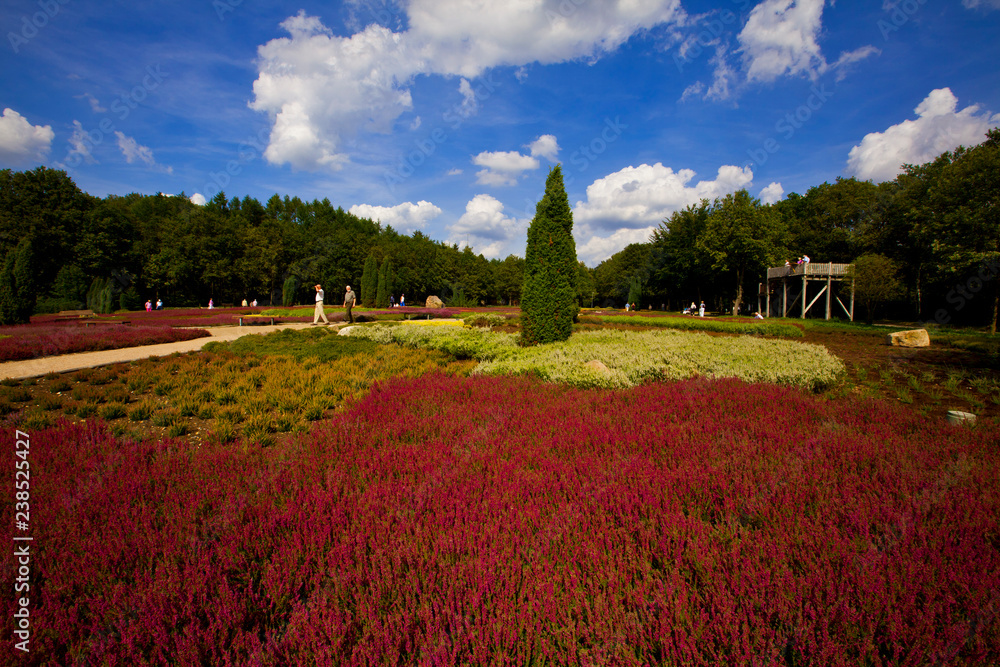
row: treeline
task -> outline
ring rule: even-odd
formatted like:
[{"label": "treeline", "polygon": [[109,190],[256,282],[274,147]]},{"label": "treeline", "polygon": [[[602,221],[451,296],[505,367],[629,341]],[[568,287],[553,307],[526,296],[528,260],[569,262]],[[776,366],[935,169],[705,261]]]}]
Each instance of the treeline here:
[{"label": "treeline", "polygon": [[808,254],[812,262],[852,263],[864,257],[857,267],[879,267],[876,275],[858,276],[858,288],[873,292],[860,301],[888,316],[949,324],[989,325],[995,333],[1000,297],[1000,132],[994,128],[982,144],[945,153],[924,165],[907,165],[897,179],[877,185],[853,178],[815,186],[802,195],[793,193],[775,205],[765,205],[743,191],[676,212],[659,226],[648,243],[630,245],[593,270],[598,299],[623,304],[627,299],[645,306],[676,308],[704,300],[711,310],[726,312],[742,301],[743,313],[757,308],[758,287],[766,281],[766,269]]},{"label": "treeline", "polygon": [[[27,172],[0,171],[0,258],[7,258],[0,285],[0,313],[4,322],[24,321],[26,314],[89,307],[98,309],[139,308],[148,299],[162,298],[167,307],[233,303],[257,299],[260,304],[312,303],[315,283],[323,284],[334,303],[347,283],[360,288],[366,264],[378,267],[369,298],[406,295],[408,305],[420,304],[432,293],[449,305],[508,304],[520,299],[524,260],[516,256],[490,261],[468,249],[432,240],[419,231],[407,236],[369,219],[360,219],[325,200],[309,202],[275,195],[264,204],[250,197],[228,199],[222,192],[204,206],[193,205],[185,196],[141,195],[94,197],[81,191],[64,172],[42,167]],[[582,266],[580,285],[587,286],[589,275]],[[388,280],[376,281],[388,264]]]},{"label": "treeline", "polygon": [[[162,298],[168,307],[257,301],[261,304],[312,303],[315,283],[323,283],[333,302],[346,284],[361,288],[366,299],[406,296],[408,304],[417,305],[433,294],[452,306],[519,303],[525,262],[517,256],[491,260],[416,232],[406,235],[322,201],[273,196],[264,205],[250,197],[228,199],[222,192],[204,206],[193,205],[185,196],[141,195],[94,197],[81,191],[64,172],[42,167],[29,171],[0,170],[0,322],[24,321],[29,314],[87,307],[98,309],[137,308],[148,299]],[[1000,296],[1000,130],[991,130],[981,145],[949,152],[924,165],[909,165],[895,180],[877,185],[849,178],[822,184],[768,206],[743,191],[691,206],[663,221],[647,243],[630,245],[592,270],[579,263],[575,292],[580,306],[623,306],[626,300],[642,307],[677,309],[703,299],[711,310],[726,312],[741,304],[743,313],[756,309],[758,289],[768,268],[808,254],[813,262],[851,263],[864,256],[859,266],[876,267],[880,297],[859,300],[889,316],[995,327]]]}]

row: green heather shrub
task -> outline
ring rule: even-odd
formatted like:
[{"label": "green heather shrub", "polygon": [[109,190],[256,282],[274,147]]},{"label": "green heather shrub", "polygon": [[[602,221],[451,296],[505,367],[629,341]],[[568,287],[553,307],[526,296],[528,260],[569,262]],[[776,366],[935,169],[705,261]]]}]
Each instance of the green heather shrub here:
[{"label": "green heather shrub", "polygon": [[179,421],[179,414],[174,410],[165,410],[155,415],[152,420],[153,424],[160,427],[169,427],[175,424]]},{"label": "green heather shrub", "polygon": [[144,421],[150,419],[154,411],[154,407],[151,403],[143,402],[136,405],[131,409],[129,411],[128,416],[131,421]]},{"label": "green heather shrub", "polygon": [[62,398],[57,395],[49,393],[41,393],[35,403],[42,409],[47,411],[52,410],[57,410],[62,408],[63,402]]},{"label": "green heather shrub", "polygon": [[69,381],[64,378],[60,378],[50,383],[49,388],[50,392],[58,393],[66,391],[70,389],[72,385]]},{"label": "green heather shrub", "polygon": [[[722,338],[668,330],[664,331],[594,331],[577,333],[568,343],[548,345],[525,349],[519,354],[481,363],[473,372],[480,374],[501,374],[534,373],[547,380],[583,386],[626,387],[657,379],[675,380],[702,375],[712,377],[734,377],[750,382],[766,382],[803,387],[816,391],[832,386],[844,371],[843,363],[821,346],[785,341],[747,337]],[[596,359],[608,369],[595,369],[585,364]]]},{"label": "green heather shrub", "polygon": [[[657,379],[680,379],[702,375],[714,377],[735,377],[751,382],[767,382],[804,387],[817,391],[832,386],[845,370],[843,364],[822,346],[756,337],[712,337],[704,334],[669,330],[641,331],[604,330],[580,332],[567,341],[519,349],[516,335],[447,326],[423,326],[419,327],[374,327],[352,329],[349,335],[388,340],[413,347],[428,347],[481,361],[473,373],[492,375],[530,373],[551,381],[583,386],[626,387]],[[586,366],[590,361],[600,361],[608,370]]]},{"label": "green heather shrub", "polygon": [[210,436],[211,439],[221,443],[226,443],[234,441],[238,434],[237,429],[232,422],[226,421],[221,419],[216,421]]},{"label": "green heather shrub", "polygon": [[393,342],[410,347],[439,350],[460,358],[470,358],[480,360],[492,359],[500,356],[517,353],[518,348],[518,336],[513,334],[446,325],[396,326],[375,325],[370,327],[354,327],[345,335],[386,343]]},{"label": "green heather shrub", "polygon": [[5,399],[10,402],[26,402],[32,400],[32,393],[27,389],[20,386],[12,386],[14,387],[5,388],[0,394]]},{"label": "green heather shrub", "polygon": [[167,427],[166,433],[168,437],[180,437],[188,433],[189,427],[187,423],[179,421]]},{"label": "green heather shrub", "polygon": [[489,328],[495,326],[503,325],[508,322],[507,318],[499,315],[488,313],[476,313],[462,319],[463,324],[470,327]]},{"label": "green heather shrub", "polygon": [[26,411],[21,415],[19,427],[25,430],[41,430],[49,428],[54,424],[54,421],[48,413],[40,410],[32,409]]},{"label": "green heather shrub", "polygon": [[93,403],[87,402],[83,402],[76,407],[76,416],[81,419],[85,419],[95,413],[97,406]]},{"label": "green heather shrub", "polygon": [[98,415],[104,419],[109,421],[121,418],[127,416],[127,410],[125,405],[121,403],[108,403],[98,408]]},{"label": "green heather shrub", "polygon": [[659,327],[689,331],[709,331],[723,333],[784,337],[804,337],[803,331],[794,325],[775,322],[763,321],[744,322],[706,319],[693,317],[618,316],[587,317],[588,322],[598,320],[606,324]]}]

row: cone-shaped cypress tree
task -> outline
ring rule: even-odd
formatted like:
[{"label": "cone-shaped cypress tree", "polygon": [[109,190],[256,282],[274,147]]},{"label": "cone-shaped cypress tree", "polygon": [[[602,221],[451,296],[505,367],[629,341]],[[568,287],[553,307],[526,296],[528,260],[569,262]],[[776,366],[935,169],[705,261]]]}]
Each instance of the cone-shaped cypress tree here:
[{"label": "cone-shaped cypress tree", "polygon": [[35,256],[31,239],[26,238],[21,240],[16,248],[8,252],[0,278],[0,323],[7,324],[27,323],[34,309],[36,298],[36,291],[34,275]]},{"label": "cone-shaped cypress tree", "polygon": [[359,298],[362,305],[369,307],[373,306],[376,298],[378,275],[377,277],[378,267],[377,262],[373,255],[369,255],[366,260],[361,281]]},{"label": "cone-shaped cypress tree", "polygon": [[528,230],[521,308],[522,344],[529,345],[565,340],[570,336],[574,319],[578,311],[576,292],[577,263],[575,245],[572,233],[573,220],[560,168],[558,164],[549,173],[543,198],[536,207],[536,214]]},{"label": "cone-shaped cypress tree", "polygon": [[387,308],[389,296],[389,282],[392,277],[388,274],[391,270],[389,257],[387,255],[384,259],[378,272],[378,277],[377,290],[375,304],[376,308]]}]

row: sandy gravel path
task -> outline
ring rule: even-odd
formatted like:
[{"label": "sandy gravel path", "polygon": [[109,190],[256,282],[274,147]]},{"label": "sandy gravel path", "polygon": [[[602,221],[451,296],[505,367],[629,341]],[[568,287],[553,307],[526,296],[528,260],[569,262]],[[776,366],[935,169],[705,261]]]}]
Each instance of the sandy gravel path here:
[{"label": "sandy gravel path", "polygon": [[78,353],[10,362],[0,363],[0,379],[14,378],[19,379],[42,376],[51,372],[58,373],[135,360],[156,356],[164,356],[179,352],[186,352],[199,350],[210,341],[230,341],[246,335],[260,335],[283,329],[299,329],[311,327],[310,323],[290,323],[270,326],[250,326],[206,327],[212,336],[192,340],[103,351]]}]

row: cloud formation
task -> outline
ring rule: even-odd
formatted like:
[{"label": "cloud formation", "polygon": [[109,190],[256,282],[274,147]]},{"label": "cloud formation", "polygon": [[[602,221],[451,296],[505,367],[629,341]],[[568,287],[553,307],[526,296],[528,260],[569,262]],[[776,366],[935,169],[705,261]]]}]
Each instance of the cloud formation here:
[{"label": "cloud formation", "polygon": [[914,110],[918,117],[914,120],[905,120],[888,128],[883,132],[873,132],[866,135],[861,142],[850,150],[847,162],[847,173],[860,179],[878,182],[891,180],[901,173],[903,164],[921,164],[931,161],[943,152],[953,150],[960,145],[971,146],[984,142],[986,133],[990,128],[1000,126],[1000,114],[991,115],[990,111],[981,111],[978,105],[971,105],[959,111],[957,99],[948,87],[932,91]]},{"label": "cloud formation", "polygon": [[534,141],[526,145],[530,152],[531,156],[536,157],[541,156],[553,162],[557,160],[558,154],[560,150],[556,137],[550,134],[546,134],[540,136]]},{"label": "cloud formation", "polygon": [[695,172],[689,168],[676,171],[659,163],[625,168],[593,182],[586,190],[587,201],[578,201],[574,209],[574,234],[577,240],[578,257],[590,265],[599,263],[629,243],[645,242],[658,224],[674,212],[705,199],[714,199],[749,186],[754,178],[751,169],[728,165],[720,167],[714,179],[694,182]]},{"label": "cloud formation", "polygon": [[408,234],[425,228],[431,220],[435,219],[442,213],[442,209],[427,201],[422,200],[416,203],[406,202],[392,207],[376,206],[364,204],[352,206],[349,210],[350,214],[380,222],[384,225],[392,226],[396,231]]},{"label": "cloud formation", "polygon": [[477,253],[484,255],[488,259],[505,257],[510,254],[517,254],[523,257],[529,219],[518,219],[504,214],[504,206],[500,201],[488,194],[479,194],[467,203],[465,212],[456,223],[448,227],[448,242],[473,247]]},{"label": "cloud formation", "polygon": [[51,148],[51,144],[54,138],[54,133],[50,125],[43,126],[33,125],[25,118],[11,108],[5,108],[0,119],[0,165],[11,167],[23,167],[40,163],[45,160]]},{"label": "cloud formation", "polygon": [[[850,51],[842,52],[833,64],[828,63],[819,44],[825,0],[764,0],[751,10],[746,23],[736,38],[738,46],[734,53],[730,53],[730,44],[722,36],[706,44],[716,50],[710,61],[714,68],[713,81],[710,87],[699,81],[688,86],[681,97],[682,101],[694,96],[717,101],[725,100],[735,95],[742,84],[760,83],[769,84],[780,78],[801,76],[813,80],[828,72],[836,72],[837,81],[842,79],[849,66],[880,52],[869,44]],[[678,52],[682,62],[685,57],[684,46],[690,43],[689,39]],[[739,65],[732,64],[736,53],[739,58]]]},{"label": "cloud formation", "polygon": [[759,197],[762,203],[769,204],[773,204],[781,200],[784,194],[784,190],[780,183],[772,182],[760,191]]},{"label": "cloud formation", "polygon": [[271,40],[258,48],[258,75],[250,108],[268,114],[273,124],[265,157],[271,164],[287,164],[296,169],[336,171],[350,160],[343,140],[359,132],[389,132],[398,117],[413,107],[409,87],[414,75],[463,76],[458,90],[471,113],[476,103],[469,80],[494,67],[556,63],[582,58],[595,58],[616,49],[637,32],[684,18],[679,0],[610,0],[600,3],[571,0],[523,0],[514,4],[489,0],[413,0],[406,5],[409,28],[399,33],[375,23],[349,37],[336,36],[317,18],[303,11],[279,24],[290,36]]},{"label": "cloud formation", "polygon": [[499,186],[511,186],[516,185],[519,177],[524,171],[539,169],[540,163],[536,158],[523,155],[515,151],[499,152],[483,152],[471,158],[474,165],[486,167],[478,172],[476,183],[484,185]]}]

